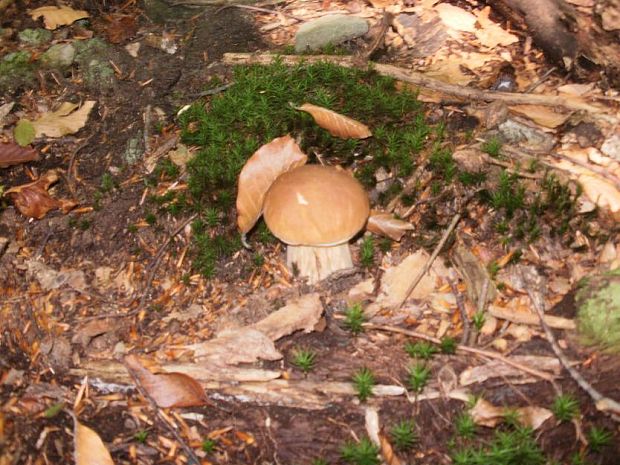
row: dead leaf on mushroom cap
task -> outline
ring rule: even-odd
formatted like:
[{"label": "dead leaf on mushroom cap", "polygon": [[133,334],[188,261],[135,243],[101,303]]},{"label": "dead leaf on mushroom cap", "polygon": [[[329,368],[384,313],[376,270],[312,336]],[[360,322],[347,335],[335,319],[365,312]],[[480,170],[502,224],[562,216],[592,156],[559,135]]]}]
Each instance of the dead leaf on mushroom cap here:
[{"label": "dead leaf on mushroom cap", "polygon": [[90,428],[80,423],[75,418],[74,423],[74,457],[76,465],[115,465],[109,452],[98,434]]},{"label": "dead leaf on mushroom cap", "polygon": [[43,218],[49,210],[60,209],[65,213],[76,207],[76,203],[67,199],[54,199],[48,192],[49,187],[60,178],[55,170],[50,170],[34,182],[8,189],[4,195],[10,198],[16,207],[23,215],[34,218],[39,219]]},{"label": "dead leaf on mushroom cap", "polygon": [[66,6],[43,6],[29,11],[31,18],[35,20],[42,16],[44,20],[45,28],[51,30],[53,30],[61,26],[69,25],[78,20],[89,17],[88,12],[83,10],[74,10],[73,8]]},{"label": "dead leaf on mushroom cap", "polygon": [[396,218],[390,213],[371,211],[366,227],[367,231],[377,234],[389,237],[391,239],[399,242],[407,230],[413,230],[414,226],[410,223]]},{"label": "dead leaf on mushroom cap", "polygon": [[326,130],[332,135],[336,137],[345,138],[364,139],[372,136],[370,129],[365,125],[353,119],[335,112],[329,109],[307,103],[295,108],[298,110],[304,111],[310,114],[318,125]]},{"label": "dead leaf on mushroom cap", "polygon": [[254,225],[262,213],[263,203],[265,194],[275,179],[281,174],[306,163],[307,157],[301,150],[295,141],[291,136],[287,135],[275,139],[259,148],[247,161],[240,172],[236,205],[237,209],[237,221],[238,227],[242,234],[247,233]]},{"label": "dead leaf on mushroom cap", "polygon": [[159,407],[164,408],[180,407],[201,406],[207,404],[208,400],[204,391],[200,383],[193,378],[185,374],[176,372],[155,374],[150,371],[142,364],[137,356],[133,355],[129,355],[124,359],[127,369],[137,378],[144,389],[153,399]]},{"label": "dead leaf on mushroom cap", "polygon": [[38,154],[34,149],[27,147],[22,147],[14,143],[0,143],[0,168],[4,168],[10,166],[31,161],[35,161],[39,159]]}]

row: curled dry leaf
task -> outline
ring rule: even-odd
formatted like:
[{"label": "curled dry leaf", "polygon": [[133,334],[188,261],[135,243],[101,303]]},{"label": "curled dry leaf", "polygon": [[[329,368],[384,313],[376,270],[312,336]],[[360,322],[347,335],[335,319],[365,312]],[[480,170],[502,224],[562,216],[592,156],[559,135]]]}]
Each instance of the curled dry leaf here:
[{"label": "curled dry leaf", "polygon": [[98,434],[90,428],[80,423],[75,418],[74,423],[74,459],[76,465],[115,465],[109,452]]},{"label": "curled dry leaf", "polygon": [[254,225],[262,213],[263,203],[265,194],[273,182],[280,174],[306,163],[307,157],[302,151],[291,136],[287,135],[275,139],[259,148],[246,162],[240,173],[237,199],[236,203],[237,211],[237,221],[238,227],[242,234],[247,233]]},{"label": "curled dry leaf", "polygon": [[582,174],[578,177],[578,181],[581,185],[586,196],[600,208],[609,210],[616,221],[620,220],[620,191],[610,182],[595,175]]},{"label": "curled dry leaf", "polygon": [[17,186],[7,190],[4,195],[8,197],[12,200],[16,207],[23,215],[39,219],[43,218],[49,210],[60,209],[66,213],[75,207],[76,203],[70,200],[64,199],[58,200],[50,196],[48,192],[49,187],[60,178],[55,170],[50,170],[36,181],[25,185]]},{"label": "curled dry leaf", "polygon": [[279,309],[253,325],[253,327],[263,333],[272,340],[277,340],[296,331],[301,330],[307,333],[313,331],[320,320],[323,311],[323,307],[318,293],[312,293],[300,297],[294,300],[287,302],[287,305]]},{"label": "curled dry leaf", "polygon": [[314,119],[317,124],[328,131],[332,135],[336,137],[345,138],[364,139],[372,136],[370,129],[365,125],[353,119],[335,112],[326,108],[306,103],[295,109],[309,113]]},{"label": "curled dry leaf", "polygon": [[80,108],[76,110],[79,105],[68,102],[63,102],[57,111],[45,113],[39,118],[32,123],[35,130],[35,137],[40,137],[45,135],[49,137],[60,137],[78,132],[85,125],[89,114],[96,103],[95,101],[85,101]]},{"label": "curled dry leaf", "polygon": [[193,378],[185,374],[176,372],[155,374],[150,372],[140,361],[136,355],[128,355],[125,359],[125,364],[128,370],[137,378],[144,389],[153,399],[159,407],[164,408],[180,407],[201,406],[206,404],[208,400],[202,386]]},{"label": "curled dry leaf", "polygon": [[43,17],[45,26],[46,29],[53,30],[61,26],[69,25],[78,20],[89,17],[88,11],[80,10],[74,10],[73,8],[66,6],[44,6],[30,11],[29,13],[32,19],[36,21],[39,17]]},{"label": "curled dry leaf", "polygon": [[14,143],[0,143],[0,168],[4,168],[10,166],[30,161],[38,160],[38,153],[31,148],[22,147]]},{"label": "curled dry leaf", "polygon": [[366,229],[370,232],[388,237],[393,240],[400,241],[406,231],[415,229],[413,225],[405,221],[396,218],[390,213],[372,211],[368,219]]},{"label": "curled dry leaf", "polygon": [[474,407],[470,410],[470,414],[476,424],[492,428],[503,422],[506,417],[506,412],[511,410],[515,412],[521,425],[531,428],[534,430],[538,429],[543,423],[553,415],[551,411],[541,407],[533,406],[514,408],[504,406],[498,407],[483,399],[479,399]]}]

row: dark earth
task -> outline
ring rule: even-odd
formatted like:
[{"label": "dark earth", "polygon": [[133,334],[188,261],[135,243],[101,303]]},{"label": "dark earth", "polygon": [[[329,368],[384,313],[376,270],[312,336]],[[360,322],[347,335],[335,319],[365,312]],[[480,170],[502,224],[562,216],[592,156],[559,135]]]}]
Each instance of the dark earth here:
[{"label": "dark earth", "polygon": [[[170,254],[158,265],[152,285],[146,281],[157,252],[186,218],[162,213],[155,227],[140,226],[135,234],[129,225],[141,224],[155,206],[143,197],[145,188],[142,164],[128,164],[125,154],[132,139],[144,147],[145,109],[163,109],[162,132],[150,143],[159,147],[176,129],[175,111],[196,100],[214,75],[225,80],[230,72],[217,62],[225,52],[265,51],[270,48],[255,28],[252,13],[236,8],[158,9],[153,2],[71,0],[71,7],[89,11],[95,36],[104,39],[111,15],[121,13],[136,17],[136,31],[112,46],[111,59],[120,72],[112,89],[85,86],[77,74],[42,73],[36,86],[19,88],[0,101],[16,100],[23,109],[34,110],[42,100],[50,106],[58,100],[98,101],[85,127],[77,134],[57,139],[36,140],[34,146],[45,153],[38,162],[1,170],[0,182],[6,187],[31,182],[30,172],[39,174],[56,167],[65,173],[53,192],[57,198],[74,198],[80,207],[98,207],[66,215],[56,211],[39,220],[29,221],[6,202],[0,206],[0,235],[20,247],[9,247],[0,257],[0,465],[71,463],[73,455],[73,420],[65,410],[51,415],[48,408],[61,402],[70,411],[83,378],[70,372],[88,360],[108,358],[118,343],[140,353],[152,353],[167,345],[206,340],[229,321],[254,322],[282,305],[291,296],[304,292],[304,287],[271,295],[260,286],[270,278],[251,271],[251,254],[239,252],[220,266],[218,277],[208,281],[194,275],[183,283],[182,277],[192,275],[187,237],[175,237]],[[213,405],[175,410],[178,414],[196,413],[196,421],[170,413],[188,445],[199,452],[204,438],[217,440],[215,450],[202,455],[204,464],[309,464],[320,456],[329,464],[343,463],[340,449],[345,442],[365,436],[364,413],[366,406],[375,406],[386,429],[404,419],[415,418],[418,441],[414,449],[401,455],[402,463],[435,464],[451,463],[449,442],[457,447],[468,442],[454,436],[455,418],[466,408],[463,402],[446,398],[418,402],[401,397],[371,397],[365,404],[350,396],[332,396],[327,408],[320,410],[242,402],[207,390]],[[348,381],[360,367],[372,368],[379,384],[405,384],[410,358],[403,349],[407,336],[369,330],[353,337],[336,314],[343,309],[347,289],[373,270],[324,284],[325,330],[283,337],[275,345],[286,356],[284,361],[262,363],[261,368],[283,370],[292,380],[306,377],[292,366],[288,357],[296,346],[315,349],[317,366],[306,378],[313,381]],[[135,389],[99,390],[92,385],[79,413],[80,422],[94,429],[108,446],[115,463],[187,463],[180,448],[167,455],[158,438],[176,439]],[[549,419],[534,435],[549,459],[567,465],[584,448],[575,428],[594,425],[614,433],[610,444],[597,453],[587,452],[583,463],[620,465],[620,436],[616,422],[597,411],[590,398],[563,372],[557,381],[562,391],[578,398],[582,415],[578,424]],[[120,270],[130,263],[135,290],[102,293],[65,288],[48,291],[41,289],[24,263],[31,257],[40,257],[54,270],[82,270],[90,283],[98,267],[108,266]],[[496,405],[549,407],[557,394],[545,380],[516,384],[506,377],[474,385],[471,391]],[[579,367],[584,376],[605,395],[620,400],[620,358],[587,350],[558,330],[555,336],[568,344],[567,355],[574,360],[588,360]],[[173,35],[182,48],[173,55],[144,44],[135,60],[120,48],[148,32],[160,37],[164,31]],[[26,12],[49,2],[18,0],[3,13],[0,26],[17,30],[40,27]],[[436,375],[446,364],[457,372],[482,361],[473,355],[437,355],[431,362],[431,386],[437,386]],[[542,335],[512,348],[512,354],[554,356]],[[105,317],[112,329],[90,337],[86,344],[75,338],[86,323]],[[199,301],[208,312],[197,319],[164,319],[167,314],[185,309]],[[575,306],[569,296],[550,313],[572,318]],[[272,264],[284,252],[277,245],[257,245]],[[229,312],[235,302],[249,299],[255,304],[244,314]],[[115,187],[101,194],[104,174],[113,172]],[[493,429],[478,427],[480,441],[493,437]],[[23,370],[16,381],[5,382],[10,370]],[[1,54],[9,52],[16,42],[2,41]],[[470,124],[456,117],[448,123],[454,128]],[[177,289],[174,294],[161,287],[167,278]],[[135,439],[140,432],[147,432],[146,441]],[[195,428],[192,437],[187,436],[188,427]],[[405,240],[400,250],[413,246]],[[72,162],[75,175],[67,170]]]}]

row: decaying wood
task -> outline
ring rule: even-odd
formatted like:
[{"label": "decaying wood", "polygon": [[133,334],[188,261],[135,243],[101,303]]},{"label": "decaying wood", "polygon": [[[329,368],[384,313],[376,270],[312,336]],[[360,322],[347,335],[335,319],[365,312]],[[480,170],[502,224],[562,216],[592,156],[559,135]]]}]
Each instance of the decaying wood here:
[{"label": "decaying wood", "polygon": [[[571,110],[587,112],[598,118],[611,122],[615,122],[617,118],[610,115],[607,107],[589,103],[584,98],[572,96],[529,94],[487,91],[445,83],[420,73],[400,68],[396,66],[371,62],[370,67],[381,75],[389,76],[401,81],[466,99],[484,101],[501,101],[511,104],[530,104],[565,108]],[[309,63],[328,62],[345,67],[355,67],[355,59],[350,56],[334,56],[326,55],[308,56],[238,53],[225,53],[222,60],[227,65],[257,64],[266,65],[279,61],[286,65],[292,66],[301,63]]]}]

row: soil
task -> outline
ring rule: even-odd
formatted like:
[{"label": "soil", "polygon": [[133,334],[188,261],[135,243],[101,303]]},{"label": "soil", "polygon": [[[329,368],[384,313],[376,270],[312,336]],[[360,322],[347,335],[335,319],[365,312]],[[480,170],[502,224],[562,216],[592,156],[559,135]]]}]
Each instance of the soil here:
[{"label": "soil", "polygon": [[[252,267],[252,255],[242,251],[219,265],[218,277],[208,280],[192,273],[189,234],[175,236],[161,262],[155,256],[185,218],[162,214],[153,228],[145,224],[145,216],[156,208],[145,193],[143,166],[127,163],[126,154],[131,140],[144,147],[144,117],[147,107],[164,110],[163,131],[149,142],[156,148],[175,131],[175,111],[183,104],[192,102],[214,76],[226,76],[227,70],[216,62],[225,52],[267,50],[271,47],[256,29],[251,13],[237,8],[192,10],[180,19],[158,22],[138,3],[72,0],[70,6],[88,11],[97,36],[107,30],[106,16],[121,11],[137,18],[139,35],[171,33],[181,47],[174,55],[144,44],[137,58],[130,58],[121,48],[138,37],[129,36],[111,48],[119,73],[113,89],[88,88],[74,75],[57,82],[52,74],[44,75],[34,92],[24,89],[6,97],[29,109],[61,100],[98,101],[85,127],[75,135],[34,142],[44,155],[38,163],[1,170],[1,185],[14,186],[30,182],[30,175],[60,168],[65,176],[54,189],[54,197],[74,199],[83,210],[65,215],[56,210],[40,220],[27,220],[9,204],[0,208],[0,236],[11,240],[0,259],[0,464],[70,463],[73,456],[73,421],[65,410],[54,414],[48,409],[61,402],[69,411],[84,380],[71,370],[130,351],[162,357],[161,348],[207,340],[220,329],[255,322],[294,297],[317,289],[294,281],[278,282],[276,273],[269,272],[282,262],[283,248],[274,243],[255,246],[266,258],[265,268]],[[346,441],[365,436],[365,411],[375,407],[386,430],[402,419],[414,418],[419,441],[412,450],[401,454],[402,463],[449,464],[455,419],[465,408],[465,403],[445,397],[416,403],[414,396],[372,397],[362,404],[353,396],[324,394],[324,409],[250,402],[207,390],[212,406],[175,409],[167,414],[180,426],[181,437],[209,464],[309,464],[320,456],[330,464],[342,463],[341,448]],[[369,330],[355,337],[343,327],[341,315],[349,288],[379,270],[373,269],[319,285],[326,312],[324,330],[284,337],[275,343],[284,360],[259,364],[260,368],[279,370],[292,380],[349,382],[353,373],[363,367],[371,368],[379,384],[405,385],[410,358],[404,350],[406,336]],[[113,386],[94,383],[83,394],[78,413],[80,421],[98,432],[117,464],[187,463],[170,430],[132,385]],[[587,456],[590,464],[613,465],[620,463],[620,434],[616,422],[597,411],[590,398],[563,371],[557,380],[560,389],[578,398],[582,416],[577,424],[548,420],[535,436],[549,458],[565,464],[582,448],[576,427],[596,425],[613,433],[611,445]],[[557,392],[545,381],[495,378],[473,386],[471,391],[496,405],[516,406],[551,406]],[[567,344],[569,358],[586,362],[578,365],[584,376],[607,396],[620,400],[620,362],[617,357],[588,351],[558,330],[557,337]],[[108,288],[68,283],[45,290],[28,263],[37,258],[54,271],[83,271],[87,283],[97,282],[106,266],[113,269]],[[25,12],[48,2],[19,0],[3,14],[0,26],[20,29],[39,26]],[[456,373],[484,361],[471,355],[437,355],[431,362],[431,388],[438,388],[437,373],[448,366]],[[297,347],[312,348],[317,354],[316,368],[305,376],[289,362]],[[554,356],[539,332],[532,341],[511,347],[514,354]],[[570,294],[550,312],[570,318],[576,311]],[[449,127],[471,129],[471,120],[457,115]],[[201,441],[208,437],[217,441],[215,451],[201,454]],[[115,188],[102,193],[104,174],[113,172]],[[408,239],[393,252],[403,255],[415,245]],[[439,236],[436,229],[418,237],[434,244]],[[84,331],[91,322],[102,322],[106,329]],[[480,438],[492,438],[491,428],[479,428]],[[193,305],[199,305],[199,314],[188,314]],[[152,284],[147,278],[157,264]],[[148,432],[144,441],[136,439],[141,432]]]}]

